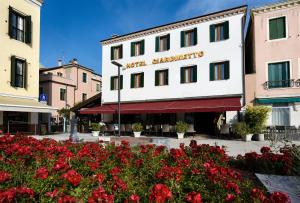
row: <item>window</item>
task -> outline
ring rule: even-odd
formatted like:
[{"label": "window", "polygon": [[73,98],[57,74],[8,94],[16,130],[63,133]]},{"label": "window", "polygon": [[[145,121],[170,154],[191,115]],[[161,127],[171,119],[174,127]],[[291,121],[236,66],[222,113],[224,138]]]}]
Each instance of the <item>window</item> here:
[{"label": "window", "polygon": [[142,41],[134,42],[131,43],[131,56],[136,56],[143,55],[144,53],[144,43],[145,43],[143,39]]},{"label": "window", "polygon": [[26,84],[27,68],[27,64],[25,60],[17,58],[14,56],[12,56],[11,59],[11,86],[15,87],[26,88]]},{"label": "window", "polygon": [[60,72],[57,72],[57,74],[60,78],[61,77],[64,75]]},{"label": "window", "polygon": [[16,11],[11,7],[9,7],[9,35],[10,37],[19,41],[26,42],[24,43],[30,44],[31,42],[31,26],[32,28],[31,16],[26,16],[21,14]]},{"label": "window", "polygon": [[139,73],[135,74],[131,74],[131,88],[139,88],[144,87],[144,73]]},{"label": "window", "polygon": [[[118,76],[114,76],[112,77],[111,78],[111,90],[118,90]],[[123,89],[123,75],[120,75],[120,89]]]},{"label": "window", "polygon": [[194,30],[182,31],[181,32],[181,47],[186,47],[193,46],[197,44],[197,28],[192,29]]},{"label": "window", "polygon": [[87,83],[87,75],[88,74],[84,73],[82,75],[82,82]]},{"label": "window", "polygon": [[122,59],[122,51],[123,53],[122,49],[123,47],[122,45],[118,45],[120,46],[111,47],[111,60],[115,60]]},{"label": "window", "polygon": [[66,89],[61,88],[60,91],[60,100],[62,101],[66,101]]},{"label": "window", "polygon": [[289,103],[281,103],[283,104],[277,103],[279,104],[273,104],[272,107],[272,125],[277,126],[290,126],[290,108],[288,104]]},{"label": "window", "polygon": [[155,86],[161,86],[168,85],[168,70],[159,70],[155,71]]},{"label": "window", "polygon": [[99,92],[100,92],[100,84],[96,84],[96,91]]},{"label": "window", "polygon": [[290,81],[290,67],[289,62],[281,62],[277,63],[272,63],[268,64],[268,88],[276,88],[289,87],[291,86]]},{"label": "window", "polygon": [[166,51],[170,49],[170,34],[166,34],[168,35],[161,36],[157,36],[156,38],[155,51],[157,52]]},{"label": "window", "polygon": [[279,17],[281,18],[270,19],[269,22],[269,39],[272,40],[276,39],[285,38],[286,36],[286,18],[284,17]]},{"label": "window", "polygon": [[197,66],[191,66],[187,67],[181,67],[181,83],[188,83],[197,82]]},{"label": "window", "polygon": [[210,42],[215,42],[224,40],[229,39],[229,23],[227,20],[226,22],[217,24],[210,25]]},{"label": "window", "polygon": [[210,66],[210,81],[221,80],[225,80],[229,79],[230,75],[229,66],[229,61],[224,61],[226,62],[211,63]]},{"label": "window", "polygon": [[82,101],[88,100],[87,99],[87,94],[86,93],[82,93]]}]

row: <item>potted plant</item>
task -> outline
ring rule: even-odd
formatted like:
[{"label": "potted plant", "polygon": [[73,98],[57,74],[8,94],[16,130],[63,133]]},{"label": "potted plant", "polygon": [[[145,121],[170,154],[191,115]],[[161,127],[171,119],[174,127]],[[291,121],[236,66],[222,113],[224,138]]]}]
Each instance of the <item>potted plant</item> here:
[{"label": "potted plant", "polygon": [[132,129],[134,133],[134,137],[140,137],[142,130],[143,132],[143,127],[141,123],[135,123],[132,125]]},{"label": "potted plant", "polygon": [[264,141],[264,136],[263,131],[266,127],[266,124],[268,117],[270,109],[270,108],[263,106],[249,106],[246,108],[245,115],[245,121],[249,127],[250,132],[254,134],[254,136],[255,140],[260,141]]},{"label": "potted plant", "polygon": [[185,138],[184,137],[185,132],[188,130],[188,124],[182,121],[178,121],[176,124],[176,130],[178,138],[179,139]]},{"label": "potted plant", "polygon": [[253,135],[254,134],[250,134],[249,128],[245,122],[238,122],[233,125],[233,132],[238,135],[241,136],[243,140],[247,142],[247,141],[251,141],[251,139]]},{"label": "potted plant", "polygon": [[93,136],[99,136],[99,134],[101,126],[100,127],[99,123],[91,123],[92,135]]}]

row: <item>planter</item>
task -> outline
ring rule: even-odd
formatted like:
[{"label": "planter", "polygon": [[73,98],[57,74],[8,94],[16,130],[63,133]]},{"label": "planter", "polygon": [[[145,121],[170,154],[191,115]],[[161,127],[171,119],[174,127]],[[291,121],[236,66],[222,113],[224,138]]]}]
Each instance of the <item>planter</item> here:
[{"label": "planter", "polygon": [[243,140],[247,142],[251,141],[253,134],[248,134],[244,136],[243,139]]},{"label": "planter", "polygon": [[134,137],[140,137],[141,133],[142,132],[132,132],[134,133]]},{"label": "planter", "polygon": [[254,134],[255,141],[264,141],[265,139],[264,138],[264,134]]},{"label": "planter", "polygon": [[186,133],[181,133],[177,132],[178,139],[183,139],[184,138],[184,134]]},{"label": "planter", "polygon": [[101,131],[92,131],[92,136],[97,137],[99,136],[99,132]]},{"label": "planter", "polygon": [[99,141],[108,142],[110,142],[110,137],[106,136],[99,136]]}]

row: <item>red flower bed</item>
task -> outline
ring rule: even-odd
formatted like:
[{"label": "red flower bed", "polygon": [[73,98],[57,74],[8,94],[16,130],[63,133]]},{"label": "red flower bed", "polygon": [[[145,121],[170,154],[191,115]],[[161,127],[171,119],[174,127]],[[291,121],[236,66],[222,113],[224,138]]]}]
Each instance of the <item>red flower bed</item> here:
[{"label": "red flower bed", "polygon": [[[39,141],[33,138],[19,135],[15,136],[6,135],[0,138],[0,202],[88,202],[92,203],[101,202],[155,202],[159,203],[170,202],[188,202],[192,203],[215,202],[289,202],[288,196],[281,193],[266,194],[264,190],[255,187],[251,181],[242,177],[240,173],[231,168],[229,164],[230,160],[223,148],[217,146],[199,145],[193,140],[189,146],[180,145],[178,149],[167,150],[162,146],[151,145],[136,147],[130,147],[128,142],[123,141],[119,147],[111,144],[104,147],[101,143],[89,143],[73,144],[69,142],[59,142],[49,139]],[[269,153],[269,149],[263,148],[263,154]]]}]

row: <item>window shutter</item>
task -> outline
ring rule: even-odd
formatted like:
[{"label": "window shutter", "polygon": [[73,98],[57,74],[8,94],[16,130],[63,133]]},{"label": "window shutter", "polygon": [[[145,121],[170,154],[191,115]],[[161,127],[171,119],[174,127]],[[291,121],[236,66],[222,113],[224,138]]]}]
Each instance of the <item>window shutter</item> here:
[{"label": "window shutter", "polygon": [[276,19],[273,19],[269,20],[269,36],[270,40],[278,38],[277,37],[277,26]]},{"label": "window shutter", "polygon": [[277,32],[277,38],[285,38],[286,36],[286,32],[285,21],[285,17],[281,17],[281,18],[276,19],[277,29],[278,34]]},{"label": "window shutter", "polygon": [[194,41],[193,45],[197,45],[197,28],[194,28]]},{"label": "window shutter", "polygon": [[215,42],[215,25],[210,25],[210,42]]},{"label": "window shutter", "polygon": [[144,73],[145,72],[141,73],[141,87],[144,87]]},{"label": "window shutter", "polygon": [[197,82],[197,66],[193,66],[192,68],[193,74],[193,79],[192,77],[193,81],[193,82]]},{"label": "window shutter", "polygon": [[116,89],[114,87],[114,77],[111,77],[111,90],[112,90]]},{"label": "window shutter", "polygon": [[134,74],[131,74],[131,88],[134,88]]},{"label": "window shutter", "polygon": [[181,67],[180,74],[181,78],[180,82],[181,80],[181,83],[184,83],[184,67]]},{"label": "window shutter", "polygon": [[123,57],[123,45],[120,45],[120,59],[124,58]]},{"label": "window shutter", "polygon": [[16,63],[15,56],[12,56],[11,59],[11,86],[14,87],[15,87],[15,79],[16,67]]},{"label": "window shutter", "polygon": [[135,42],[131,42],[131,56],[135,56]]},{"label": "window shutter", "polygon": [[159,71],[155,71],[155,86],[158,86],[159,84]]},{"label": "window shutter", "polygon": [[181,32],[181,47],[184,47],[184,33],[186,32],[182,31]]},{"label": "window shutter", "polygon": [[229,21],[225,21],[227,22],[224,22],[224,39],[229,39]]},{"label": "window shutter", "polygon": [[111,47],[111,60],[114,60],[114,47]]},{"label": "window shutter", "polygon": [[159,52],[159,39],[158,35],[155,39],[155,51],[158,52]]},{"label": "window shutter", "polygon": [[224,79],[229,79],[230,77],[229,60],[228,62],[227,60],[224,64],[224,69],[225,67],[224,74]]},{"label": "window shutter", "polygon": [[170,34],[168,34],[167,37],[167,50],[170,50]]},{"label": "window shutter", "polygon": [[23,88],[27,89],[27,82],[28,76],[27,78],[28,72],[28,65],[27,61],[24,61],[23,74]]},{"label": "window shutter", "polygon": [[11,39],[13,36],[13,28],[12,23],[13,19],[12,21],[13,15],[13,11],[12,7],[9,7],[9,20],[8,27],[9,25],[8,29],[8,33]]},{"label": "window shutter", "polygon": [[165,80],[165,85],[168,85],[169,78],[168,77],[168,72],[170,71],[166,70],[165,74],[166,73],[165,77],[166,75]]},{"label": "window shutter", "polygon": [[120,89],[123,89],[123,75],[120,75]]},{"label": "window shutter", "polygon": [[25,43],[27,44],[31,44],[32,40],[32,25],[31,16],[26,16],[25,19]]},{"label": "window shutter", "polygon": [[214,77],[215,73],[214,72],[214,68],[215,64],[214,63],[210,63],[210,81],[214,81]]},{"label": "window shutter", "polygon": [[144,55],[145,51],[145,40],[142,40],[141,43],[141,55]]}]

